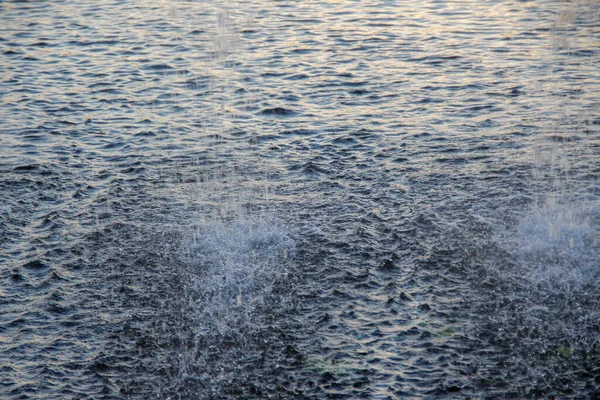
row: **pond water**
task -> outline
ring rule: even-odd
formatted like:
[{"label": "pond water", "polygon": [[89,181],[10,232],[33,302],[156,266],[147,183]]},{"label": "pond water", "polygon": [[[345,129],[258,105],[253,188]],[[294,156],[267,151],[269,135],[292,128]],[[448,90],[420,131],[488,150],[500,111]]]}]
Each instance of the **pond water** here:
[{"label": "pond water", "polygon": [[8,399],[411,398],[592,398],[600,395],[600,126],[600,4],[596,1],[304,1],[84,1],[2,2],[0,15],[0,397]]}]

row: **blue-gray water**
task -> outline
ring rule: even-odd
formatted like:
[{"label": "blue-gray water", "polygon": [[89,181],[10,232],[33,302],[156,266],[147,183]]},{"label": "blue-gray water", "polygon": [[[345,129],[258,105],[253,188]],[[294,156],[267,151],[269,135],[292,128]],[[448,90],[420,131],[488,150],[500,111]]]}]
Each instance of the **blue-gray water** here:
[{"label": "blue-gray water", "polygon": [[100,1],[0,2],[0,397],[8,399],[411,398],[595,398],[600,396],[600,183],[600,4],[596,1],[304,1],[207,1]]}]

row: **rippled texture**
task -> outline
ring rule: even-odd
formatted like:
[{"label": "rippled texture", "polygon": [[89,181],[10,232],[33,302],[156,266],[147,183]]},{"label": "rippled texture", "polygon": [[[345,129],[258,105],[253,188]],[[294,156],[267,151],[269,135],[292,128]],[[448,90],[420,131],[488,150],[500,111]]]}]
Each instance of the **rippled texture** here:
[{"label": "rippled texture", "polygon": [[0,5],[0,104],[0,398],[301,398],[564,397],[591,398],[599,395],[599,191],[600,155],[599,6],[597,2],[491,1],[432,2],[419,2],[144,2],[5,2]]}]

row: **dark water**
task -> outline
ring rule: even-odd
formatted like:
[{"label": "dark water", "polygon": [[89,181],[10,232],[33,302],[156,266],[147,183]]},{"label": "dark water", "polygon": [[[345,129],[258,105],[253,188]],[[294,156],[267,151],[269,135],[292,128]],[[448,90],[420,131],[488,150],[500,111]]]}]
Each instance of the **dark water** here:
[{"label": "dark water", "polygon": [[595,398],[600,396],[600,134],[600,6],[596,1],[326,2],[55,2],[5,2],[0,4],[0,397],[9,399],[266,398]]}]

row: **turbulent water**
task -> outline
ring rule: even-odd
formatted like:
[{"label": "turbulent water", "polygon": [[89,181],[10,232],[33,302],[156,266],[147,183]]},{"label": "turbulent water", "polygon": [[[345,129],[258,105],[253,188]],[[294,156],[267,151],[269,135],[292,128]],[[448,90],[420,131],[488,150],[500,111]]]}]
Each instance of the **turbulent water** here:
[{"label": "turbulent water", "polygon": [[90,1],[0,2],[0,397],[6,399],[441,398],[600,398],[600,6],[597,1],[319,1]]}]

